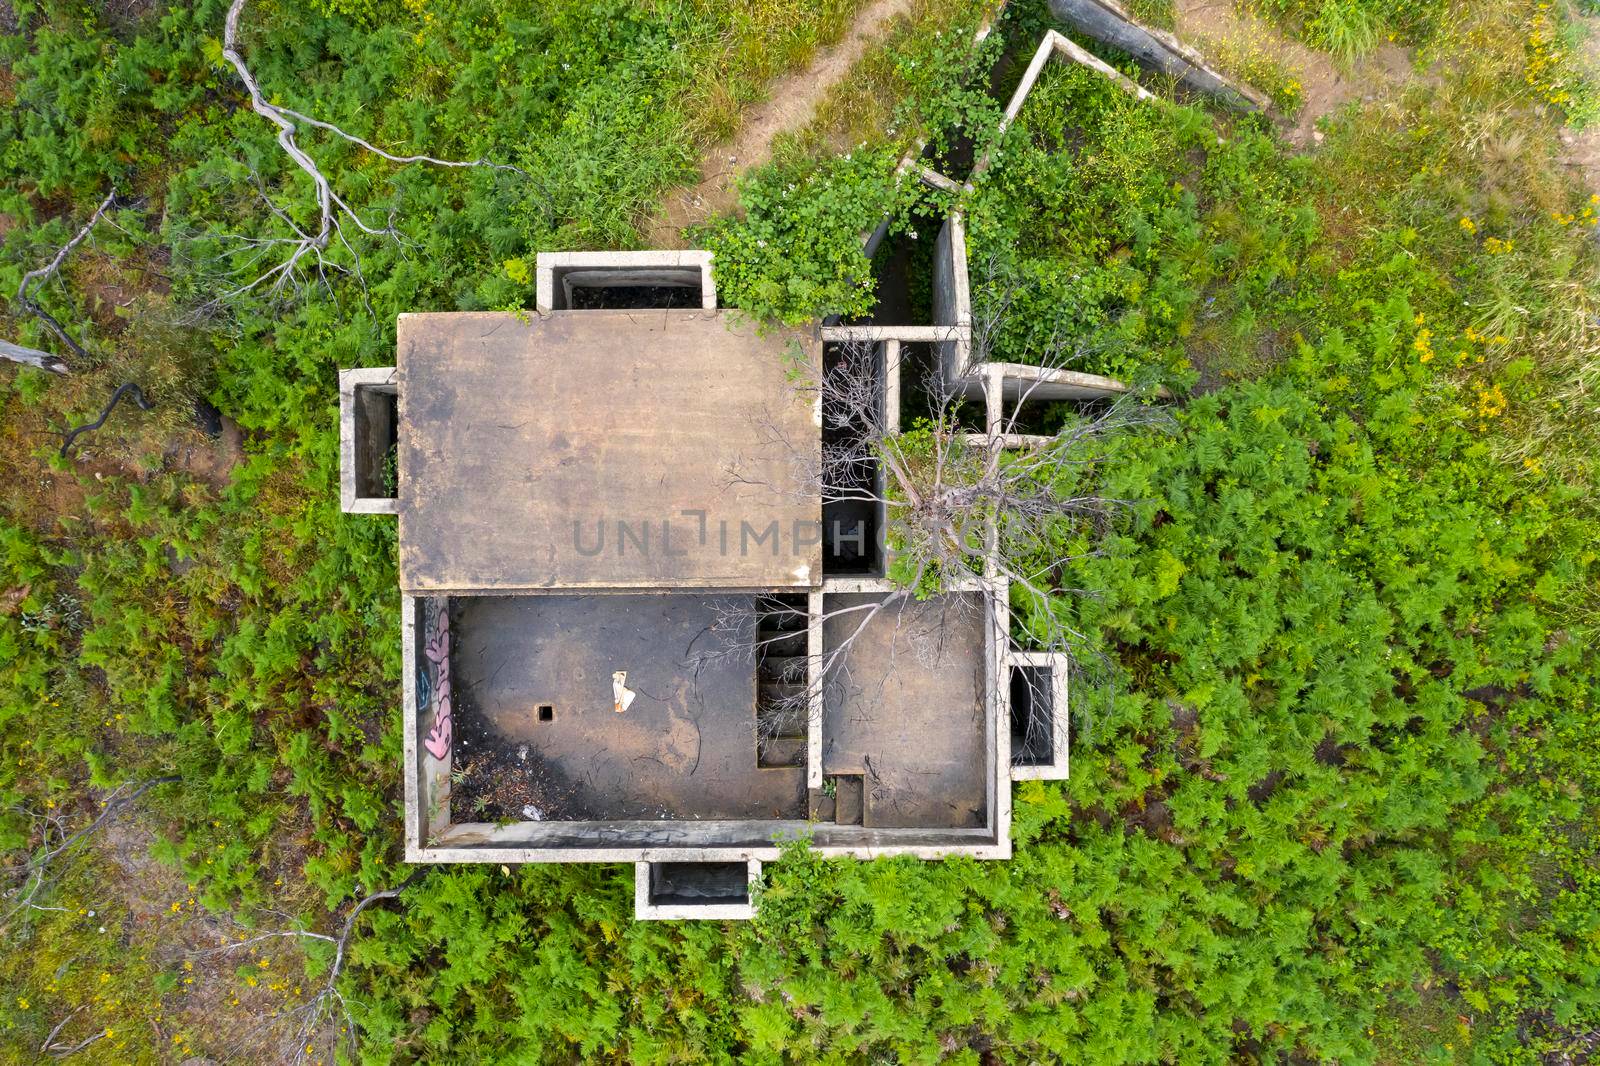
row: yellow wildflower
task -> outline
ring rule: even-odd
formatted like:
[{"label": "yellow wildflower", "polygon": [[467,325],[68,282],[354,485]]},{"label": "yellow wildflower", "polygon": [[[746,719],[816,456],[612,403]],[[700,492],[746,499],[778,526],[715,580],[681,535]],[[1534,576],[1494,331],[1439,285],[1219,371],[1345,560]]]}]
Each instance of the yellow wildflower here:
[{"label": "yellow wildflower", "polygon": [[1477,412],[1480,418],[1488,419],[1497,417],[1504,413],[1507,407],[1507,398],[1498,385],[1493,385],[1486,389],[1479,385],[1478,390]]},{"label": "yellow wildflower", "polygon": [[1431,361],[1434,357],[1434,352],[1431,345],[1432,330],[1424,328],[1417,333],[1412,346],[1419,354],[1419,361],[1425,363]]}]

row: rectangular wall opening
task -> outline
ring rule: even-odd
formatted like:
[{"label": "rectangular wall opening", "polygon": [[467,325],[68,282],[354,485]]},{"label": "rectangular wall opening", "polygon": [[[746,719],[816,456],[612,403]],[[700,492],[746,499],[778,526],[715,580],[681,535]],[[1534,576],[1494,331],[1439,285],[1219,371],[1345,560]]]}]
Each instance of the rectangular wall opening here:
[{"label": "rectangular wall opening", "polygon": [[674,905],[708,905],[747,904],[749,900],[749,865],[743,861],[729,862],[658,862],[650,864],[648,901],[651,906]]},{"label": "rectangular wall opening", "polygon": [[859,826],[863,824],[865,795],[864,774],[839,774],[832,777],[835,789],[834,798],[835,820],[838,825],[854,825]]},{"label": "rectangular wall opening", "polygon": [[1011,668],[1009,681],[1011,752],[1013,764],[1024,766],[1048,766],[1054,764],[1054,715],[1052,681],[1052,668],[1043,666],[1019,665]]},{"label": "rectangular wall opening", "polygon": [[883,494],[879,464],[870,458],[869,429],[860,422],[858,390],[870,390],[881,407],[884,381],[882,344],[840,343],[824,346],[824,372],[830,383],[824,390],[822,435],[824,496],[822,511],[823,569],[825,576],[874,576],[882,574]]},{"label": "rectangular wall opening", "polygon": [[553,310],[574,310],[702,308],[702,274],[699,267],[569,267],[554,269]]},{"label": "rectangular wall opening", "polygon": [[357,385],[354,390],[355,476],[356,496],[362,499],[395,499],[398,495],[398,394],[394,386],[371,386]]}]

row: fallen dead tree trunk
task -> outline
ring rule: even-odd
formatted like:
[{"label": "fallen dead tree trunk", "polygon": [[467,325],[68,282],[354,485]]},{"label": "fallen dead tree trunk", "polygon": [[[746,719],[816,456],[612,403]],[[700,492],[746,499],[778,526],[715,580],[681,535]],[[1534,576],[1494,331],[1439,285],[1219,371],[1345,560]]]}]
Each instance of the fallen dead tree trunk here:
[{"label": "fallen dead tree trunk", "polygon": [[1125,52],[1142,65],[1170,76],[1191,89],[1213,97],[1226,105],[1240,110],[1270,112],[1270,101],[1256,89],[1229,79],[1206,63],[1201,54],[1169,33],[1141,25],[1113,0],[1048,0],[1051,14],[1084,35]]},{"label": "fallen dead tree trunk", "polygon": [[67,364],[61,358],[50,353],[0,340],[0,358],[53,373],[65,375],[68,371]]}]

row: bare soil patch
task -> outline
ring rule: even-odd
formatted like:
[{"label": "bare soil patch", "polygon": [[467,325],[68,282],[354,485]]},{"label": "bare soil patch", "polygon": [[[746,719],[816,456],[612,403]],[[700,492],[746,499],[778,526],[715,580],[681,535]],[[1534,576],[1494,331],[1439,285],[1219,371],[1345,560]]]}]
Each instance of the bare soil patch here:
[{"label": "bare soil patch", "polygon": [[1354,100],[1372,100],[1386,90],[1404,82],[1412,73],[1412,51],[1387,42],[1346,69],[1330,56],[1284,36],[1266,22],[1237,10],[1231,0],[1177,0],[1175,12],[1177,35],[1192,41],[1205,53],[1207,41],[1255,41],[1299,77],[1304,101],[1285,137],[1295,146],[1303,149],[1320,140],[1316,122]]},{"label": "bare soil patch", "polygon": [[[1600,193],[1600,122],[1582,131],[1564,130],[1561,135],[1562,148],[1559,155],[1560,162],[1574,173],[1583,186],[1591,193]],[[1581,50],[1581,64],[1592,76],[1600,76],[1600,16],[1586,16],[1579,19],[1587,30]]]},{"label": "bare soil patch", "polygon": [[220,490],[228,485],[232,469],[245,458],[245,438],[241,427],[232,419],[224,415],[220,417],[220,431],[213,437],[199,431],[187,432],[169,448],[166,457],[172,461],[174,467]]},{"label": "bare soil patch", "polygon": [[[289,1013],[310,994],[298,942],[288,937],[220,953],[214,949],[252,934],[226,917],[206,912],[180,870],[152,859],[149,851],[157,836],[145,820],[132,813],[107,825],[93,846],[99,860],[98,907],[82,911],[84,923],[99,922],[104,935],[118,938],[127,952],[172,975],[174,987],[133,1008],[176,1061],[195,1055],[212,1056],[208,1061],[249,1063],[277,1061],[277,1050],[292,1038],[296,1022]],[[284,903],[291,903],[292,889],[283,888]]]},{"label": "bare soil patch", "polygon": [[1573,171],[1582,185],[1592,193],[1600,193],[1600,127],[1592,127],[1580,132],[1564,131],[1561,136],[1562,150],[1559,157],[1562,164]]}]

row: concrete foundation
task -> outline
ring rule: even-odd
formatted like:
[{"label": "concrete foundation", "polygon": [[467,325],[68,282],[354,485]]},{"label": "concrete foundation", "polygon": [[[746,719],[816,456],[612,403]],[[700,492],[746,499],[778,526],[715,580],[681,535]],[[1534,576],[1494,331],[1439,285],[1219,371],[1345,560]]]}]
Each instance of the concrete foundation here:
[{"label": "concrete foundation", "polygon": [[395,367],[340,370],[341,509],[347,513],[397,513],[398,497],[385,489],[386,465],[397,442],[397,379]]},{"label": "concrete foundation", "polygon": [[862,777],[861,825],[868,828],[976,828],[987,824],[984,603],[981,596],[954,594],[885,608],[863,624],[860,616],[838,612],[882,601],[882,593],[840,593],[824,596],[823,656],[847,642],[850,648],[824,680],[821,761],[824,779],[845,775]]},{"label": "concrete foundation", "polygon": [[[880,556],[862,573],[827,573],[822,555],[774,563],[766,551],[682,562],[560,554],[562,523],[589,513],[713,516],[733,498],[747,519],[819,519],[822,503],[788,464],[760,455],[774,435],[821,439],[820,406],[792,402],[795,380],[820,373],[824,343],[867,343],[879,365],[888,424],[923,391],[906,366],[919,359],[939,382],[984,405],[968,442],[993,449],[1039,447],[1047,438],[1005,432],[1008,413],[1031,401],[1100,401],[1129,391],[1125,383],[1096,375],[982,360],[977,352],[963,214],[955,210],[938,233],[933,257],[932,325],[825,325],[810,333],[762,334],[716,311],[711,256],[703,252],[556,253],[538,256],[538,319],[487,315],[405,316],[399,366],[341,373],[341,495],[345,510],[400,514],[407,862],[634,862],[637,918],[749,918],[758,904],[761,863],[778,859],[782,843],[804,835],[823,857],[1009,858],[1012,780],[1066,778],[1071,737],[1067,657],[1012,647],[1008,588],[999,575],[993,522],[983,572],[924,602],[907,600],[875,616],[836,662],[852,623],[838,608],[875,603],[896,592]],[[796,604],[781,653],[741,658],[714,653],[728,634],[729,605],[762,597]],[[1047,62],[1083,63],[1144,100],[1151,95],[1058,32],[1042,41],[1004,115],[1013,122]],[[804,687],[796,725],[777,748],[757,746],[764,692],[792,687],[796,669]],[[584,293],[637,289],[649,299],[699,299],[697,310],[585,311]],[[378,456],[398,437],[400,492],[383,496]],[[963,185],[908,158],[902,173],[949,193]]]},{"label": "concrete foundation", "polygon": [[[756,663],[719,645],[718,611],[734,605],[695,595],[466,597],[455,604],[453,660],[456,726],[454,823],[498,820],[607,821],[650,819],[792,819],[806,816],[804,767],[759,767],[756,726]],[[624,711],[616,711],[614,678],[619,671],[633,697]],[[473,795],[504,797],[487,816],[470,808]]]}]

